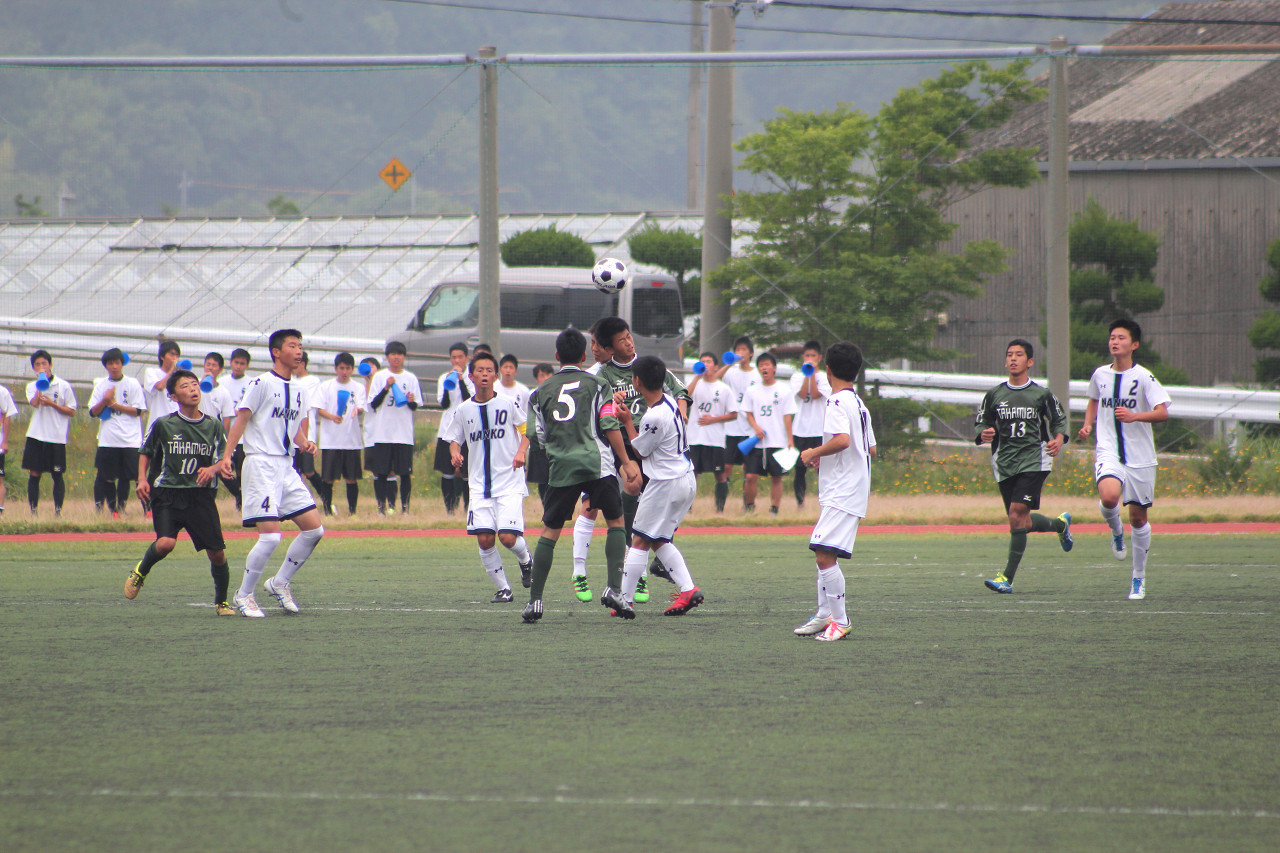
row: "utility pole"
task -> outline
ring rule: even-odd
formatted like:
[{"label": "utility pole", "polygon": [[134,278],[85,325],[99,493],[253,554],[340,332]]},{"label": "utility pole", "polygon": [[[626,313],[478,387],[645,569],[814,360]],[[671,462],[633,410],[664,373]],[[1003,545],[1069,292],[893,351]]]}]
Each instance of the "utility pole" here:
[{"label": "utility pole", "polygon": [[[724,352],[731,340],[728,325],[730,318],[729,306],[721,301],[719,289],[709,286],[708,274],[725,263],[731,254],[732,222],[722,209],[733,190],[732,128],[733,108],[733,69],[731,65],[718,63],[708,68],[704,212],[702,248],[702,282],[700,300],[701,325],[699,347],[701,351]],[[711,52],[732,52],[734,43],[736,4],[732,2],[710,2],[709,7],[709,40]]]},{"label": "utility pole", "polygon": [[1068,230],[1069,208],[1067,194],[1068,160],[1068,97],[1067,38],[1055,36],[1049,44],[1053,54],[1050,59],[1049,150],[1046,231],[1048,375],[1049,386],[1070,417],[1070,351],[1069,250]]},{"label": "utility pole", "polygon": [[[689,92],[687,112],[687,152],[686,209],[693,210],[698,207],[700,199],[702,147],[703,67],[692,63],[689,67]],[[691,0],[690,53],[700,53],[704,51],[703,26],[703,0]]]},{"label": "utility pole", "polygon": [[481,341],[490,345],[495,353],[501,353],[500,328],[499,247],[498,199],[497,90],[496,46],[484,46],[479,49],[480,69],[480,101],[479,146],[480,180],[478,251],[479,257],[479,321],[478,332]]}]

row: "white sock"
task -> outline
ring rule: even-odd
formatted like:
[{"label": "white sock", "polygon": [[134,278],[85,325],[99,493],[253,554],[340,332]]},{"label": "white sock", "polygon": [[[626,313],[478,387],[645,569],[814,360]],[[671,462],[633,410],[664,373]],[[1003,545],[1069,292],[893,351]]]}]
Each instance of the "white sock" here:
[{"label": "white sock", "polygon": [[818,606],[816,614],[816,618],[823,619],[829,619],[831,616],[831,607],[827,597],[827,593],[823,581],[821,570],[819,568],[816,581]]},{"label": "white sock", "polygon": [[510,587],[505,574],[498,548],[494,547],[487,550],[483,549],[479,550],[481,562],[483,566],[498,590],[509,589]]},{"label": "white sock", "polygon": [[667,569],[680,591],[684,592],[694,589],[695,585],[682,554],[673,543],[667,542],[656,550],[656,555]]},{"label": "white sock", "polygon": [[1121,535],[1124,531],[1123,523],[1121,519],[1121,510],[1119,505],[1109,508],[1099,502],[1099,506],[1101,511],[1102,516],[1109,525],[1113,535]]},{"label": "white sock", "polygon": [[589,516],[579,515],[575,521],[573,539],[573,576],[586,576],[588,555],[595,524],[595,520]]},{"label": "white sock", "polygon": [[280,532],[259,534],[258,539],[246,557],[246,570],[238,594],[242,596],[252,595],[269,559],[281,540]]},{"label": "white sock", "polygon": [[522,535],[517,537],[513,544],[509,549],[517,559],[519,563],[527,563],[532,559],[525,539]]},{"label": "white sock", "polygon": [[633,547],[629,547],[624,562],[620,594],[623,599],[629,603],[634,602],[634,597],[640,578],[644,576],[647,569],[647,550],[638,549]]},{"label": "white sock", "polygon": [[831,612],[831,618],[839,624],[844,625],[849,624],[845,603],[845,579],[838,563],[827,569],[819,569],[819,581]]},{"label": "white sock", "polygon": [[1151,543],[1151,526],[1149,523],[1140,528],[1132,528],[1131,544],[1132,558],[1132,578],[1145,578],[1145,567]]},{"label": "white sock", "polygon": [[288,583],[309,557],[324,535],[325,529],[321,526],[311,530],[301,531],[288,548],[285,559],[276,575],[278,580]]}]

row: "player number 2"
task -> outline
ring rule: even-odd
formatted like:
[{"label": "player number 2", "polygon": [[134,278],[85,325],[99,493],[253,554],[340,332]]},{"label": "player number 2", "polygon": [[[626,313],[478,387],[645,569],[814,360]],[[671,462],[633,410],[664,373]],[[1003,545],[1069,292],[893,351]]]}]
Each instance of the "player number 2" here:
[{"label": "player number 2", "polygon": [[563,414],[558,410],[553,413],[553,417],[558,421],[564,422],[572,420],[576,414],[576,405],[574,399],[568,394],[572,391],[577,389],[581,384],[578,380],[562,386],[559,394],[557,398],[557,404],[564,404],[567,411]]}]

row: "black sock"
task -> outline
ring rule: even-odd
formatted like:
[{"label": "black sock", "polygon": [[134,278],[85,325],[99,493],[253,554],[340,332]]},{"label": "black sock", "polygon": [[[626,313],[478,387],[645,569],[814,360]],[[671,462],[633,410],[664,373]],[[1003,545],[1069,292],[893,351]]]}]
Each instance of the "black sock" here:
[{"label": "black sock", "polygon": [[464,508],[469,507],[469,482],[465,476],[455,477],[455,491]]},{"label": "black sock", "polygon": [[389,485],[387,478],[374,476],[374,493],[379,512],[385,514],[386,498]]},{"label": "black sock", "polygon": [[797,464],[795,473],[793,489],[798,504],[803,504],[807,491],[807,471],[806,466]]},{"label": "black sock", "polygon": [[441,481],[441,491],[445,508],[447,512],[452,513],[456,511],[458,500],[455,487],[456,478],[449,476],[442,476]]},{"label": "black sock", "polygon": [[28,486],[27,488],[29,505],[32,512],[36,512],[39,501],[39,494],[40,476],[30,476],[28,480]]},{"label": "black sock", "polygon": [[138,570],[141,575],[147,576],[153,566],[164,558],[157,550],[154,541],[148,547],[141,560]]},{"label": "black sock", "polygon": [[[95,509],[100,512],[104,509],[104,504],[108,501],[108,490],[111,484],[99,474],[94,480],[92,486]],[[113,504],[111,508],[114,512],[114,495],[110,498]]]},{"label": "black sock", "polygon": [[63,473],[55,471],[50,473],[53,483],[52,493],[54,502],[55,512],[60,512],[63,505],[65,494],[65,483]]},{"label": "black sock", "polygon": [[229,567],[225,560],[220,564],[211,564],[211,574],[213,578],[215,590],[215,604],[222,604],[227,602],[227,598],[229,586]]},{"label": "black sock", "polygon": [[333,484],[320,480],[318,488],[319,496],[323,505],[322,509],[325,515],[331,514],[330,509],[333,499]]},{"label": "black sock", "polygon": [[407,511],[409,506],[411,487],[411,476],[403,473],[400,477],[400,497],[402,509]]},{"label": "black sock", "polygon": [[359,488],[357,483],[346,483],[346,495],[350,513],[354,514],[356,510]]},{"label": "black sock", "polygon": [[127,478],[122,478],[117,482],[116,503],[115,511],[122,512],[126,511],[129,495],[131,489],[132,481]]},{"label": "black sock", "polygon": [[717,512],[722,512],[725,508],[726,503],[729,491],[729,485],[727,481],[724,482],[716,482],[715,487],[715,504]]}]

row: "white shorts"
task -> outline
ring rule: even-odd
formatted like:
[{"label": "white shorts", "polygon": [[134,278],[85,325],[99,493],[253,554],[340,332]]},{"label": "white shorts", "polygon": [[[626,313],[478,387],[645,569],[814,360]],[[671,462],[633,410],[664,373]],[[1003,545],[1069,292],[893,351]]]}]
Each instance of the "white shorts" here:
[{"label": "white shorts", "polygon": [[1136,504],[1148,508],[1153,504],[1154,491],[1157,471],[1157,466],[1138,468],[1126,466],[1113,456],[1095,458],[1095,483],[1107,477],[1114,477],[1122,483],[1122,505]]},{"label": "white shorts", "polygon": [[820,510],[820,514],[811,534],[809,546],[811,550],[828,550],[843,558],[850,558],[855,544],[857,531],[861,518],[836,508],[823,506]]},{"label": "white shorts", "polygon": [[281,521],[290,519],[316,508],[314,498],[299,474],[293,467],[291,457],[260,454],[247,454],[242,469],[242,524],[246,527],[253,527],[260,521]]},{"label": "white shorts", "polygon": [[469,535],[509,532],[523,535],[525,527],[523,516],[524,495],[505,495],[487,499],[473,497],[467,516],[467,531]]},{"label": "white shorts", "polygon": [[696,477],[691,471],[678,478],[669,480],[651,479],[641,493],[637,510],[632,526],[632,533],[654,542],[664,543],[672,540],[679,525],[691,508],[696,494]]}]

